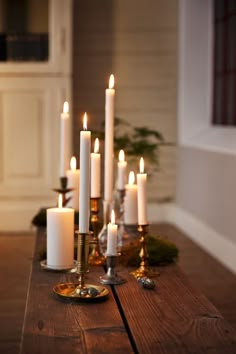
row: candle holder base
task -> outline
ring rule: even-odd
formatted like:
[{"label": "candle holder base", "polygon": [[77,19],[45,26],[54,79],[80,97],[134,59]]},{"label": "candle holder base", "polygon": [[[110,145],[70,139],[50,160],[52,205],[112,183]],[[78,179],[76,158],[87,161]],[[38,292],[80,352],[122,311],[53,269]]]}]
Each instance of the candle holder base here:
[{"label": "candle holder base", "polygon": [[109,293],[108,289],[102,286],[93,285],[89,284],[86,284],[82,287],[80,287],[80,283],[62,283],[54,286],[53,291],[55,294],[62,298],[67,299],[72,299],[76,301],[85,302],[93,302],[105,300],[108,297]]},{"label": "candle holder base", "polygon": [[78,281],[75,283],[64,283],[58,284],[53,288],[53,292],[57,295],[61,297],[66,298],[73,299],[77,301],[91,302],[105,299],[109,293],[108,289],[104,287],[91,284],[85,284],[85,275],[87,271],[90,233],[84,233],[76,232],[78,236],[77,262],[77,267],[76,272],[78,275]]},{"label": "candle holder base", "polygon": [[159,275],[159,272],[155,270],[154,270],[147,266],[142,266],[142,264],[139,268],[134,271],[129,274],[132,274],[135,278],[139,279],[138,278],[148,277],[151,278],[155,277]]},{"label": "candle holder base", "polygon": [[122,284],[126,282],[126,280],[119,276],[117,274],[115,270],[116,262],[117,264],[117,259],[118,255],[107,255],[107,261],[106,259],[107,265],[107,271],[106,275],[100,277],[100,283],[107,285],[118,285]]},{"label": "candle holder base", "polygon": [[72,267],[66,268],[57,268],[51,267],[47,265],[47,260],[45,259],[40,262],[41,269],[45,271],[53,272],[66,273],[72,273],[76,272],[77,268],[77,262],[75,259]]}]

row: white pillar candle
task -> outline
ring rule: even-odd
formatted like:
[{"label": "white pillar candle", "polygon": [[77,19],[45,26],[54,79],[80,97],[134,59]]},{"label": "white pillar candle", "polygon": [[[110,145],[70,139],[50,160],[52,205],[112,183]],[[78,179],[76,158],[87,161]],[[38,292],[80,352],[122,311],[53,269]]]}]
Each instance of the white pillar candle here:
[{"label": "white pillar candle", "polygon": [[129,182],[126,186],[126,190],[124,200],[124,224],[129,225],[133,225],[137,224],[138,220],[137,199],[137,184],[133,183],[135,182],[135,175],[133,171],[132,170],[129,174]]},{"label": "white pillar candle", "polygon": [[83,120],[83,126],[84,130],[80,132],[80,186],[79,209],[79,233],[89,233],[89,227],[90,205],[90,154],[91,136],[91,132],[87,130],[87,115],[85,112]]},{"label": "white pillar candle", "polygon": [[101,166],[100,168],[101,160],[99,150],[99,139],[97,138],[96,137],[94,147],[94,151],[95,152],[91,153],[91,198],[99,198],[100,196],[100,190],[101,182],[100,182]]},{"label": "white pillar candle", "polygon": [[68,171],[69,165],[69,153],[70,147],[69,143],[70,139],[69,122],[69,106],[68,102],[64,102],[63,107],[63,111],[61,114],[61,127],[60,132],[61,136],[60,143],[60,176],[65,178],[66,174],[67,169]]},{"label": "white pillar candle", "polygon": [[117,233],[118,225],[115,224],[115,215],[114,210],[112,210],[111,215],[111,221],[108,225],[107,244],[107,255],[116,255],[117,253]]},{"label": "white pillar candle", "polygon": [[137,176],[138,197],[138,224],[141,225],[146,225],[147,223],[147,211],[146,192],[146,186],[147,176],[145,172],[144,174],[144,160],[141,156],[140,163],[140,172]]},{"label": "white pillar candle", "polygon": [[60,200],[58,208],[51,208],[47,209],[47,267],[54,269],[68,269],[73,266],[74,258],[74,210],[70,208],[62,208],[62,197],[60,194]]},{"label": "white pillar candle", "polygon": [[76,168],[76,157],[72,156],[70,162],[70,170],[67,170],[67,175],[68,181],[67,186],[68,188],[72,188],[73,190],[66,194],[71,198],[68,202],[66,207],[70,207],[76,210],[79,210],[79,192],[80,174],[80,170]]},{"label": "white pillar candle", "polygon": [[123,190],[125,187],[125,183],[126,173],[127,163],[125,160],[125,155],[124,150],[120,150],[119,155],[119,160],[117,164],[117,189],[119,190]]},{"label": "white pillar candle", "polygon": [[104,173],[104,200],[110,202],[112,201],[113,195],[113,163],[114,129],[114,107],[115,97],[114,80],[114,76],[111,74],[109,82],[109,88],[105,92],[105,150]]}]

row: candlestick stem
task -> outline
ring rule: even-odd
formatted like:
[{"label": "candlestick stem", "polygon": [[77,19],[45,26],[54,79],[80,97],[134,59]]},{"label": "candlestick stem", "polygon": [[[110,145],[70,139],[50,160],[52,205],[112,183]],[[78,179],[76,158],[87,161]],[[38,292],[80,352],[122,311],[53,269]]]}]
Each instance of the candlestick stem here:
[{"label": "candlestick stem", "polygon": [[102,284],[111,285],[117,285],[122,284],[126,281],[122,277],[118,276],[115,270],[116,265],[118,256],[119,254],[115,255],[107,255],[106,261],[107,267],[107,271],[106,275],[100,277],[100,281]]},{"label": "candlestick stem", "polygon": [[119,215],[118,232],[118,250],[120,251],[123,245],[123,243],[125,239],[125,235],[124,218],[124,205],[125,189],[121,189],[123,190],[117,190],[119,199]]},{"label": "candlestick stem", "polygon": [[105,255],[107,247],[107,224],[109,223],[110,219],[111,212],[112,208],[112,202],[110,201],[103,200],[103,226],[101,230],[98,235],[99,246],[102,254]]},{"label": "candlestick stem", "polygon": [[99,202],[100,198],[91,198],[90,201],[91,222],[92,226],[93,234],[92,240],[90,242],[90,252],[88,260],[88,264],[93,265],[100,265],[105,263],[105,258],[100,251],[98,240],[99,226]]},{"label": "candlestick stem", "polygon": [[86,272],[87,272],[88,256],[89,252],[89,236],[91,236],[87,233],[78,233],[78,239],[77,258],[77,271],[79,284],[76,288],[81,289],[85,287],[84,277]]},{"label": "candlestick stem", "polygon": [[148,224],[146,225],[138,225],[138,231],[140,234],[140,241],[141,247],[139,255],[141,259],[140,266],[134,271],[130,273],[136,278],[145,277],[153,277],[159,274],[158,272],[151,269],[150,270],[148,262],[149,256],[146,241],[146,236],[148,232],[148,228],[149,226]]}]

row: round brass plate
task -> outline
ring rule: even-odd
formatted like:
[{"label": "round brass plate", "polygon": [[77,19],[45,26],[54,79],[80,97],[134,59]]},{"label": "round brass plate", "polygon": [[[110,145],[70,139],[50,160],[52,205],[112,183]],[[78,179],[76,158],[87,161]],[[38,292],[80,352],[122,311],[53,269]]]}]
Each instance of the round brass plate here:
[{"label": "round brass plate", "polygon": [[82,302],[94,302],[104,300],[106,299],[109,293],[108,289],[103,286],[93,285],[89,284],[85,284],[86,289],[87,288],[94,288],[98,291],[96,296],[92,296],[86,295],[82,296],[76,292],[76,289],[79,284],[77,283],[62,283],[55,285],[53,289],[53,292],[63,298],[67,298]]},{"label": "round brass plate", "polygon": [[68,274],[68,272],[72,273],[76,272],[77,266],[77,261],[74,260],[73,266],[72,268],[58,269],[52,268],[47,265],[47,261],[45,260],[43,260],[40,262],[41,268],[42,269],[46,271],[55,272],[59,272],[63,273],[67,272]]}]

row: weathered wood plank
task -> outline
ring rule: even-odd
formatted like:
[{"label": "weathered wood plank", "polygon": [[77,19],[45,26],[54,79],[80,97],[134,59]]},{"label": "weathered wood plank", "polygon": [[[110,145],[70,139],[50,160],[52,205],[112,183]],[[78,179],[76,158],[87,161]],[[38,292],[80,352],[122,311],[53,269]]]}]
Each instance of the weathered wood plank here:
[{"label": "weathered wood plank", "polygon": [[178,354],[191,353],[201,354],[212,353],[217,354],[236,353],[236,332],[223,318],[217,309],[201,294],[193,288],[190,282],[177,265],[170,266],[161,268],[161,275],[155,279],[157,285],[155,290],[144,290],[131,275],[127,271],[121,274],[127,279],[127,283],[122,286],[117,286],[115,290],[128,323],[139,353],[154,353],[167,354],[174,353]]},{"label": "weathered wood plank", "polygon": [[[40,269],[38,253],[39,250],[45,242],[45,235],[39,233],[37,237],[30,284],[29,288],[25,318],[21,346],[21,354],[59,353],[93,353],[99,351],[99,353],[118,353],[122,352],[129,353],[133,352],[131,345],[115,301],[111,292],[107,301],[96,303],[76,303],[69,300],[59,299],[52,291],[54,285],[61,282],[70,282],[76,281],[76,274],[68,274],[45,272]],[[99,274],[104,274],[102,268],[97,268],[92,270],[88,275],[88,283],[98,283]]]}]

